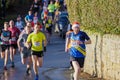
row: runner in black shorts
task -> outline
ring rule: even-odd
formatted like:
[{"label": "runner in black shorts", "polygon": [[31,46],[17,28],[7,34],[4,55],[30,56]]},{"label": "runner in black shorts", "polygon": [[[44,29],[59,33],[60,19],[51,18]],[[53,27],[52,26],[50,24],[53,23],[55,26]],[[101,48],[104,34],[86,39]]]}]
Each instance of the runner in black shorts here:
[{"label": "runner in black shorts", "polygon": [[14,68],[15,67],[14,62],[14,55],[16,54],[17,42],[18,36],[19,38],[20,31],[17,27],[16,28],[13,20],[10,20],[9,24],[10,26],[8,29],[11,33],[10,48],[10,55],[11,63],[11,67]]},{"label": "runner in black shorts", "polygon": [[84,64],[84,62],[85,58],[79,58],[71,56],[70,57],[70,62],[75,61],[77,61],[78,62],[80,67],[83,68]]},{"label": "runner in black shorts", "polygon": [[30,45],[32,45],[31,48],[32,52],[31,53],[32,55],[33,67],[35,74],[35,80],[39,80],[38,75],[39,74],[38,71],[38,67],[41,67],[43,62],[43,51],[46,51],[46,47],[47,43],[46,38],[43,32],[40,32],[40,27],[39,26],[41,25],[35,24],[34,29],[34,31],[28,36],[26,44],[27,48],[30,48]]},{"label": "runner in black shorts", "polygon": [[0,36],[1,40],[1,47],[2,51],[1,54],[1,58],[4,58],[4,70],[7,70],[7,66],[8,56],[9,42],[10,38],[11,40],[11,33],[8,29],[9,25],[8,26],[8,22],[4,22],[4,28],[1,32],[1,38]]},{"label": "runner in black shorts", "polygon": [[26,64],[26,74],[29,75],[31,71],[30,72],[31,68],[32,61],[31,56],[31,50],[27,48],[25,44],[26,44],[26,41],[28,36],[31,32],[32,31],[31,26],[26,26],[24,29],[24,33],[21,33],[17,42],[18,44],[18,48],[20,52],[21,56],[21,60],[22,64]]},{"label": "runner in black shorts", "polygon": [[43,57],[44,56],[43,51],[31,51],[31,54],[36,56],[39,57]]},{"label": "runner in black shorts", "polygon": [[[69,51],[71,57],[70,58],[70,62],[71,60],[74,69],[74,73],[73,76],[74,80],[79,80],[79,75],[81,71],[81,67],[82,69],[84,65],[84,60],[86,55],[86,51],[85,48],[86,50],[85,44],[90,44],[91,42],[90,38],[89,37],[85,32],[81,31],[80,30],[80,24],[77,22],[75,22],[72,26],[73,32],[70,33],[68,37],[67,35],[66,42],[66,46],[65,50],[66,52]],[[70,48],[69,46],[70,43]]]}]

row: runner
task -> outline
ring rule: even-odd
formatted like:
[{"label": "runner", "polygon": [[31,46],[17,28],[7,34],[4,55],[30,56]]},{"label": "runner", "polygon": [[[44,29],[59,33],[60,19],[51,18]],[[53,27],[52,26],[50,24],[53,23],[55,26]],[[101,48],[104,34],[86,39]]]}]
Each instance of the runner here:
[{"label": "runner", "polygon": [[85,56],[86,55],[85,48],[86,43],[87,44],[91,44],[91,40],[90,39],[86,33],[82,31],[80,31],[80,26],[78,22],[75,22],[72,26],[73,32],[67,37],[67,41],[66,44],[68,44],[70,44],[70,50],[68,46],[69,45],[66,45],[65,51],[68,52],[69,49],[70,55],[70,61],[71,61],[75,72],[74,72],[73,76],[74,80],[79,80],[79,76],[81,69],[82,67],[83,69]]},{"label": "runner", "polygon": [[1,50],[2,48],[1,56],[2,60],[4,57],[4,70],[7,70],[7,66],[8,56],[8,51],[10,44],[9,46],[9,41],[11,38],[11,33],[8,29],[9,25],[8,22],[4,22],[4,28],[1,33]]},{"label": "runner", "polygon": [[23,28],[24,24],[22,20],[21,21],[21,17],[22,16],[18,15],[17,20],[15,24],[15,25],[21,32],[24,28],[24,26]]},{"label": "runner", "polygon": [[32,60],[31,57],[31,52],[29,48],[28,50],[26,46],[25,46],[27,38],[31,31],[31,26],[26,26],[24,30],[25,30],[25,33],[21,33],[17,42],[19,51],[20,51],[21,55],[21,60],[22,64],[26,64],[26,68],[27,66],[26,70],[26,74],[29,75],[30,73]]},{"label": "runner", "polygon": [[10,47],[10,58],[12,63],[11,67],[14,68],[15,67],[14,62],[14,55],[16,54],[17,44],[17,40],[19,36],[20,32],[20,30],[16,27],[15,27],[13,19],[12,21],[11,19],[9,23],[10,27],[8,29],[11,33]]},{"label": "runner", "polygon": [[55,6],[52,0],[48,6],[49,16],[53,17],[52,18],[52,22],[54,20],[54,16]]},{"label": "runner", "polygon": [[34,0],[33,4],[32,4],[31,8],[33,12],[34,13],[38,12],[40,7],[40,4],[38,0]]},{"label": "runner", "polygon": [[[32,55],[33,67],[35,75],[35,80],[38,80],[39,76],[38,78],[38,67],[37,69],[38,66],[41,67],[43,62],[43,47],[45,52],[46,51],[46,47],[47,43],[45,35],[41,32],[40,31],[39,27],[40,28],[39,26],[41,25],[36,24],[34,28],[34,32],[32,33],[28,36],[26,44],[27,48],[30,48],[30,43],[32,45],[31,50],[32,52],[31,53]],[[43,46],[44,44],[44,48]]]},{"label": "runner", "polygon": [[46,34],[47,38],[47,42],[50,43],[50,38],[52,34],[52,20],[49,16],[46,22],[45,22]]},{"label": "runner", "polygon": [[33,21],[33,17],[31,9],[29,12],[28,10],[28,14],[25,18],[25,22],[27,23],[28,22],[32,22]]}]

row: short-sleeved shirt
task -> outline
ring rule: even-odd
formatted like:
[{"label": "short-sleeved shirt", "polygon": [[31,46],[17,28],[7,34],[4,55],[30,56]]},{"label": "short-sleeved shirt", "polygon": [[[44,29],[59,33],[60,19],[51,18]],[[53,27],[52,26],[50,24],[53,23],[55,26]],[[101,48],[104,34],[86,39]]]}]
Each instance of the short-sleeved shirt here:
[{"label": "short-sleeved shirt", "polygon": [[43,41],[47,39],[46,38],[44,34],[45,33],[40,32],[36,33],[33,32],[28,36],[27,41],[29,44],[31,41],[32,47],[30,48],[34,51],[43,51]]},{"label": "short-sleeved shirt", "polygon": [[49,12],[54,12],[55,10],[55,5],[53,4],[49,4],[48,7]]},{"label": "short-sleeved shirt", "polygon": [[1,33],[0,40],[1,38],[2,45],[9,45],[9,41],[11,38],[11,32],[7,30],[8,31],[2,30]]},{"label": "short-sleeved shirt", "polygon": [[18,40],[20,44],[20,45],[23,49],[22,53],[23,52],[28,52],[28,50],[26,46],[25,45],[25,44],[27,40],[27,38],[29,34],[26,34],[26,31],[25,33],[21,33]]},{"label": "short-sleeved shirt", "polygon": [[28,15],[25,17],[27,21],[32,22],[33,20],[33,15]]},{"label": "short-sleeved shirt", "polygon": [[17,44],[17,39],[19,38],[20,30],[16,27],[11,27],[13,28],[9,27],[8,29],[11,33],[11,40],[10,44]]},{"label": "short-sleeved shirt", "polygon": [[89,40],[90,39],[88,35],[84,32],[83,31],[79,31],[79,33],[78,34],[74,34],[74,32],[71,33],[68,37],[70,40],[70,55],[74,57],[85,57],[86,55],[86,49],[85,51],[86,47],[85,44],[77,44],[76,40],[77,41],[80,41],[84,43],[86,41],[84,40]]}]

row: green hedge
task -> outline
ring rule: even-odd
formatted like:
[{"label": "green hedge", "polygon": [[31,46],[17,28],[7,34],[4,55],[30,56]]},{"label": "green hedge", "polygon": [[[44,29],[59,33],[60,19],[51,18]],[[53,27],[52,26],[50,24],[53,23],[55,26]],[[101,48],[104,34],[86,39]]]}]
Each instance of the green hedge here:
[{"label": "green hedge", "polygon": [[80,22],[83,27],[84,25],[83,29],[92,31],[93,32],[97,32],[105,34],[120,34],[120,0],[66,0],[67,5],[70,18],[71,23],[72,22],[74,21],[78,21]]}]

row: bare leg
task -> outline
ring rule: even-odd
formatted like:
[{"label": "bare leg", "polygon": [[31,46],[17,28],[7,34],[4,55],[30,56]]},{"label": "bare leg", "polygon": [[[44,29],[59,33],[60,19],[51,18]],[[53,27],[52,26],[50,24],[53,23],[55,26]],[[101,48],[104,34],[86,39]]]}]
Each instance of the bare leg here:
[{"label": "bare leg", "polygon": [[2,59],[5,58],[5,52],[1,52],[1,57]]},{"label": "bare leg", "polygon": [[8,48],[5,52],[5,57],[4,66],[8,65],[7,64],[8,58]]},{"label": "bare leg", "polygon": [[33,68],[35,75],[38,75],[38,71],[37,64],[37,56],[32,55],[33,67]]},{"label": "bare leg", "polygon": [[13,61],[13,47],[10,47],[10,57],[12,63]]},{"label": "bare leg", "polygon": [[78,79],[79,77],[80,71],[80,67],[77,61],[72,61],[72,63],[74,70],[75,71],[73,76],[74,78],[74,80],[80,80]]},{"label": "bare leg", "polygon": [[39,59],[38,57],[37,66],[42,67],[43,61],[43,57],[40,57]]}]

